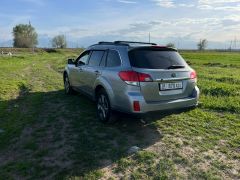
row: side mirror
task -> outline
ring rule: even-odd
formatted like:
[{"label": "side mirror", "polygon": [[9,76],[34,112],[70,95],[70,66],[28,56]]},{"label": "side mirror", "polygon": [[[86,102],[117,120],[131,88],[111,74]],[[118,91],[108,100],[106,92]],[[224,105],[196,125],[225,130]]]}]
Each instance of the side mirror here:
[{"label": "side mirror", "polygon": [[74,61],[74,59],[68,59],[68,64],[72,65],[75,64]]},{"label": "side mirror", "polygon": [[85,65],[85,63],[81,61],[80,62],[79,60],[78,65],[81,66]]}]

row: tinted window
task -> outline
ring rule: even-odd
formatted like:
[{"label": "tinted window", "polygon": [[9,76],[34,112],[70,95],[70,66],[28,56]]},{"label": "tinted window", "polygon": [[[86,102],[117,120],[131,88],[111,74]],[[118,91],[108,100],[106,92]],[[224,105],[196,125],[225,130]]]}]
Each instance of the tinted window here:
[{"label": "tinted window", "polygon": [[179,54],[178,52],[174,51],[168,51],[150,50],[146,50],[142,49],[140,50],[133,50],[129,52],[129,55],[131,66],[139,68],[156,69],[167,69],[173,66],[177,67],[178,66],[182,67],[186,66],[186,64],[184,60]]},{"label": "tinted window", "polygon": [[91,66],[99,66],[99,65],[104,54],[104,51],[93,51],[90,58],[88,65]]},{"label": "tinted window", "polygon": [[113,50],[109,50],[107,60],[107,65],[105,66],[110,67],[116,67],[121,65],[121,62],[118,52]]},{"label": "tinted window", "polygon": [[78,66],[85,65],[86,65],[90,54],[90,52],[85,52],[84,54],[79,57],[77,61],[78,63],[77,62]]},{"label": "tinted window", "polygon": [[108,52],[109,51],[105,51],[104,55],[100,64],[100,66],[104,67],[106,64],[106,60]]}]

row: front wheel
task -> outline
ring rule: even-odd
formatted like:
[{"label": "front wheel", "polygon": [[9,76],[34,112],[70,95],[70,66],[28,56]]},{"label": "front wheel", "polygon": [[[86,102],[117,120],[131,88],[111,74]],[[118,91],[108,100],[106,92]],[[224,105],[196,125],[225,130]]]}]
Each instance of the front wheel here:
[{"label": "front wheel", "polygon": [[100,121],[104,123],[108,122],[110,120],[111,116],[112,113],[109,99],[107,94],[103,89],[101,90],[100,90],[97,96],[97,116]]},{"label": "front wheel", "polygon": [[69,75],[65,75],[64,78],[64,89],[66,94],[73,94],[74,91],[71,86],[70,83],[68,76]]}]

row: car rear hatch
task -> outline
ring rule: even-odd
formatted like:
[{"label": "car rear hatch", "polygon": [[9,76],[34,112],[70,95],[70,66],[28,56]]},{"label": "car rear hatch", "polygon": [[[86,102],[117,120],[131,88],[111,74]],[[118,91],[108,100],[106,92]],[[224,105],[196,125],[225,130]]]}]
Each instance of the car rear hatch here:
[{"label": "car rear hatch", "polygon": [[143,47],[135,48],[129,51],[129,57],[132,68],[135,72],[147,74],[151,77],[149,81],[143,81],[139,82],[142,94],[147,102],[152,102],[165,101],[183,98],[189,97],[192,93],[195,86],[193,79],[197,77],[190,78],[191,74],[193,71],[187,64],[177,51],[171,48],[161,47],[151,46],[153,47]]}]

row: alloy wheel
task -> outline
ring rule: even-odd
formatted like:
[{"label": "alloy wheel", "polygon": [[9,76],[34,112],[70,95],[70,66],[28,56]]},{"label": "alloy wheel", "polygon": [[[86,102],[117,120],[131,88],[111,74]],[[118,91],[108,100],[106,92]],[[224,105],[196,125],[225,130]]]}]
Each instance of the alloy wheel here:
[{"label": "alloy wheel", "polygon": [[67,75],[65,78],[64,85],[66,93],[69,93],[70,86],[69,81]]},{"label": "alloy wheel", "polygon": [[100,118],[100,120],[105,121],[106,121],[109,111],[109,104],[107,99],[105,95],[101,94],[100,96],[99,94],[97,105],[98,114]]}]

